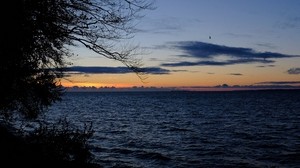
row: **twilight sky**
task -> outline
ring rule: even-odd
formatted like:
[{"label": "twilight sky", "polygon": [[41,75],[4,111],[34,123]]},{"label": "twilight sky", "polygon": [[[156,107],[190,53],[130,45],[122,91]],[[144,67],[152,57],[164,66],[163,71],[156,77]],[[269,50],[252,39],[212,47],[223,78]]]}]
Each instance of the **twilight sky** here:
[{"label": "twilight sky", "polygon": [[138,23],[137,27],[138,31],[133,38],[125,41],[130,44],[139,44],[144,54],[138,55],[144,64],[143,69],[148,72],[147,79],[143,81],[135,74],[126,69],[121,62],[109,60],[81,47],[74,48],[74,52],[79,55],[70,60],[74,64],[67,70],[71,72],[67,80],[62,80],[63,86],[89,86],[102,87],[106,86],[125,87],[139,86],[150,87],[172,87],[197,90],[235,89],[260,88],[285,88],[300,87],[300,14],[299,10],[300,0],[177,0],[156,0],[154,5],[157,9],[143,12],[144,16]]}]

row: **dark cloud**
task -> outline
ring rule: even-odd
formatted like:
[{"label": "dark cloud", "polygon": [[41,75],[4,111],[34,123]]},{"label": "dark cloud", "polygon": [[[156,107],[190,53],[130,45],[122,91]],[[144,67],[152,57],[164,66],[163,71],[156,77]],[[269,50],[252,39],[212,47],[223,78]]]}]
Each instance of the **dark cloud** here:
[{"label": "dark cloud", "polygon": [[172,70],[172,72],[189,72],[191,71],[185,70]]},{"label": "dark cloud", "polygon": [[[72,73],[97,74],[121,74],[132,73],[132,71],[126,67],[102,67],[94,66],[90,67],[80,66],[75,66],[71,67],[68,67],[64,69],[65,72]],[[140,70],[148,74],[169,74],[170,72],[170,70],[165,69],[158,67],[145,67]]]},{"label": "dark cloud", "polygon": [[244,74],[238,73],[231,73],[228,75],[238,76],[242,76]]},{"label": "dark cloud", "polygon": [[191,62],[187,61],[172,63],[164,63],[160,65],[163,66],[174,67],[183,66],[224,66],[229,65],[242,64],[259,63],[272,63],[276,62],[272,60],[254,59],[237,59],[235,60],[217,61],[205,61]]},{"label": "dark cloud", "polygon": [[187,54],[187,56],[199,58],[212,58],[216,56],[222,55],[226,55],[231,57],[242,58],[252,58],[250,59],[257,58],[265,59],[270,58],[284,58],[293,57],[295,56],[278,53],[270,52],[258,52],[250,48],[235,47],[231,47],[222,45],[219,45],[208,43],[197,41],[180,41],[182,42],[173,43],[169,44],[171,45],[178,49],[182,50],[183,52]]},{"label": "dark cloud", "polygon": [[275,85],[287,85],[300,84],[300,81],[268,81],[264,82],[260,82],[255,84],[267,84],[270,85],[268,84]]},{"label": "dark cloud", "polygon": [[142,71],[147,73],[150,74],[159,74],[157,75],[162,74],[169,74],[171,71],[167,69],[165,69],[158,67],[144,67],[146,68],[141,68]]},{"label": "dark cloud", "polygon": [[275,67],[275,65],[261,65],[259,66],[255,66],[259,68],[271,67]]},{"label": "dark cloud", "polygon": [[258,43],[255,45],[262,47],[264,47],[270,49],[275,49],[278,47],[270,43]]},{"label": "dark cloud", "polygon": [[[214,86],[184,86],[179,88],[183,89],[187,89],[206,90],[210,90],[219,89],[224,90],[222,89],[229,90],[256,90],[275,89],[300,89],[300,86],[298,85],[289,84],[287,81],[286,84],[283,84],[283,82],[273,82],[273,85],[272,83],[262,82],[262,84],[244,85],[236,85],[222,84]],[[300,84],[300,81],[299,82]],[[278,84],[279,83],[281,84]]]},{"label": "dark cloud", "polygon": [[227,84],[224,84],[215,86],[217,88],[226,88],[231,87]]},{"label": "dark cloud", "polygon": [[290,74],[300,74],[300,68],[292,68],[288,70],[287,73]]},{"label": "dark cloud", "polygon": [[95,67],[75,66],[71,66],[73,67],[68,67],[64,69],[67,72],[71,72],[71,73],[75,72],[80,73],[99,74],[103,74],[108,73],[112,74],[127,73],[131,72],[128,68],[124,67]]},{"label": "dark cloud", "polygon": [[[290,55],[272,52],[258,52],[253,49],[249,48],[235,47],[231,47],[223,45],[219,45],[208,43],[197,41],[183,41],[179,42],[170,42],[159,47],[164,48],[168,48],[177,49],[183,52],[185,54],[180,54],[176,57],[194,58],[201,59],[198,61],[191,62],[187,61],[168,63],[163,63],[162,66],[201,66],[206,65],[217,66],[221,66],[238,64],[261,63],[265,64],[276,62],[272,59],[282,58],[299,57],[298,55]],[[219,61],[214,60],[218,57],[222,55],[227,57],[227,60]]]}]

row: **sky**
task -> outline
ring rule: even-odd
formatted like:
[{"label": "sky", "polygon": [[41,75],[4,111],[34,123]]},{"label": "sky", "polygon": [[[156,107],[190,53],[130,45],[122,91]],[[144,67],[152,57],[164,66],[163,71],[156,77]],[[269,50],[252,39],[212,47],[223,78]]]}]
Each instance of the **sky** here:
[{"label": "sky", "polygon": [[172,88],[188,90],[230,90],[268,88],[300,88],[300,14],[299,10],[300,0],[177,0],[155,0],[154,5],[155,9],[141,12],[145,16],[138,21],[137,30],[132,39],[127,39],[129,44],[138,44],[143,52],[136,56],[142,61],[144,70],[148,72],[143,81],[136,74],[125,68],[121,62],[109,60],[81,47],[74,48],[74,53],[78,55],[70,60],[74,63],[68,70],[77,73],[71,73],[69,77],[62,80],[62,85],[69,87],[75,86],[84,87],[111,87],[122,88],[126,87],[153,88]]}]

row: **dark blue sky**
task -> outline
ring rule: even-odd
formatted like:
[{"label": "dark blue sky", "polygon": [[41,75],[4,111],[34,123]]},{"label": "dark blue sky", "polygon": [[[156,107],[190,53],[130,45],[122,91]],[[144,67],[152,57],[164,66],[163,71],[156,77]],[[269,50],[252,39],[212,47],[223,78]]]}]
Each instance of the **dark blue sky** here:
[{"label": "dark blue sky", "polygon": [[[118,72],[123,65],[119,62],[108,60],[91,52],[79,47],[73,50],[79,55],[74,61],[74,66],[81,66],[87,75],[78,74],[73,76],[73,80],[90,83],[97,83],[97,87],[104,85],[129,86],[144,85],[157,87],[162,86],[213,86],[225,83],[231,85],[249,85],[269,81],[279,82],[300,81],[300,57],[300,14],[299,10],[300,0],[203,0],[156,0],[154,4],[156,9],[142,12],[145,16],[137,22],[137,32],[132,39],[126,40],[123,44],[139,44],[144,54],[136,55],[142,60],[144,68],[150,72],[146,83],[141,82],[139,78],[131,73]],[[102,70],[106,67],[106,71],[90,72],[92,66]]]}]

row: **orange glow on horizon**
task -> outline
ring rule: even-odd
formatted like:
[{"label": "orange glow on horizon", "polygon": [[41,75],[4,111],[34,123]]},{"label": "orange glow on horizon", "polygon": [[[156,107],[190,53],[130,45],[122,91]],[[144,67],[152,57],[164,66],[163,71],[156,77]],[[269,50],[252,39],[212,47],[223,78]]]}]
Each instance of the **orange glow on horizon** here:
[{"label": "orange glow on horizon", "polygon": [[[190,72],[180,72],[164,75],[148,75],[146,79],[142,80],[135,75],[137,74],[100,74],[78,75],[73,75],[65,79],[61,79],[60,84],[65,87],[72,87],[76,86],[81,87],[95,87],[97,88],[106,87],[125,88],[140,87],[151,88],[149,87],[160,88],[176,88],[186,90],[231,90],[229,89],[239,90],[250,89],[247,86],[259,84],[260,82],[273,81],[298,81],[299,77],[296,75],[286,75],[286,73],[282,73],[282,68],[276,71],[272,68],[266,70],[262,72],[256,69],[251,71],[246,68],[250,68],[254,65],[249,66],[235,66],[231,69],[227,70],[221,67],[214,67],[210,69],[212,67],[201,67],[201,71],[196,73],[196,69],[191,69]],[[242,69],[239,72],[243,75],[231,75],[230,76],[231,72],[235,72],[235,69]],[[225,89],[221,88],[216,89],[216,86],[220,86],[225,84],[231,87]],[[275,73],[279,75],[271,75]],[[212,73],[206,73],[208,72],[214,72]]]},{"label": "orange glow on horizon", "polygon": [[112,87],[121,88],[132,87],[131,85],[125,84],[105,84],[101,83],[85,82],[61,82],[61,85],[64,87],[76,87],[74,86],[83,87],[94,87],[98,88],[105,87]]}]

